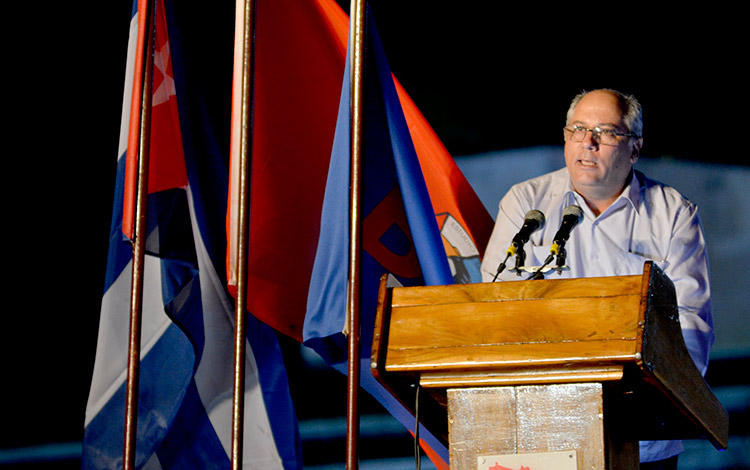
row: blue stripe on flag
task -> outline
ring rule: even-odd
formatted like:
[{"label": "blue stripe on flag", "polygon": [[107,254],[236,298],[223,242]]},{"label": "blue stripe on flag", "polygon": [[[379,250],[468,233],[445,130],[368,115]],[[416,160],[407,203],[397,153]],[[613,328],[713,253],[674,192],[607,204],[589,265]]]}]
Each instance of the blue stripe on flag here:
[{"label": "blue stripe on flag", "polygon": [[250,346],[255,356],[262,393],[277,449],[285,469],[302,469],[302,444],[299,432],[297,419],[289,390],[289,384],[277,331],[249,314],[247,321],[246,335]]},{"label": "blue stripe on flag", "polygon": [[[368,13],[367,63],[365,67],[363,159],[363,246],[360,296],[362,373],[361,385],[404,425],[412,430],[414,418],[370,375],[369,362],[379,279],[384,272],[391,272],[404,286],[453,284],[453,280],[431,202],[386,59],[372,19]],[[305,344],[316,350],[328,363],[345,374],[346,347],[342,333],[345,317],[348,268],[349,222],[349,115],[349,62],[347,58],[338,118],[321,219],[321,232],[310,285],[304,331]],[[420,428],[421,437],[448,463],[448,449],[424,428]]]},{"label": "blue stripe on flag", "polygon": [[[111,287],[131,260],[132,260],[132,252],[131,248],[125,249],[121,246],[126,239],[122,231],[122,225],[123,211],[122,204],[114,204],[109,239],[107,269],[105,274],[104,293]],[[125,159],[124,155],[117,161],[117,173],[114,196],[114,201],[122,201],[124,189]]]},{"label": "blue stripe on flag", "polygon": [[168,435],[164,438],[156,452],[163,469],[230,469],[230,461],[206,413],[197,390],[195,382],[191,381],[187,388],[180,412]]}]

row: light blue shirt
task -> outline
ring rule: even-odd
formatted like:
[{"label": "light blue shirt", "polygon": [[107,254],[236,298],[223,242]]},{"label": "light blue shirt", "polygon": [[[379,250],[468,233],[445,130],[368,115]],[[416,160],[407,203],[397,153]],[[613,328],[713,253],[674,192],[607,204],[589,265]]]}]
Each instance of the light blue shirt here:
[{"label": "light blue shirt", "polygon": [[[560,227],[564,208],[573,204],[580,206],[584,213],[583,219],[573,230],[565,246],[567,270],[544,273],[548,279],[642,274],[645,260],[653,260],[674,283],[683,335],[689,352],[700,372],[705,374],[714,337],[710,295],[708,258],[703,231],[696,206],[671,187],[650,179],[638,171],[633,171],[630,181],[618,198],[596,218],[579,193],[573,190],[567,167],[557,171],[514,185],[500,202],[496,223],[482,262],[482,277],[485,282],[492,281],[499,264],[504,260],[511,241],[523,224],[525,214],[532,209],[540,210],[546,217],[545,227],[533,233],[525,248],[527,266],[541,266],[549,254],[554,235]],[[680,453],[683,449],[680,441],[641,441],[640,458],[642,462],[660,460]],[[518,276],[514,270],[515,260],[510,258],[506,269],[497,279],[503,281],[528,279],[529,273]]]}]

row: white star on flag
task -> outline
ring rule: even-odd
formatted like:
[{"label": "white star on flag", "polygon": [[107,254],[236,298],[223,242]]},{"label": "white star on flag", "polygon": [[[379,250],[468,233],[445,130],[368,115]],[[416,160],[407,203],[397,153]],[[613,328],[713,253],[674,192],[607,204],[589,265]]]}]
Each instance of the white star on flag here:
[{"label": "white star on flag", "polygon": [[153,107],[168,101],[170,97],[176,94],[174,79],[168,72],[169,59],[170,53],[169,42],[165,42],[163,46],[159,50],[155,51],[154,58],[154,67],[160,72],[162,79],[153,94],[152,105]]}]

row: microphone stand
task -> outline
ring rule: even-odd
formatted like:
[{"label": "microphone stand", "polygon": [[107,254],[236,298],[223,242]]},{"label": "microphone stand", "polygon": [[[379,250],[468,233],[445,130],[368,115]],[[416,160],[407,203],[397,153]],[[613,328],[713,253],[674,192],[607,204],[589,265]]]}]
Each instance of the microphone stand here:
[{"label": "microphone stand", "polygon": [[500,273],[505,269],[507,260],[510,258],[511,254],[510,250],[506,255],[505,259],[503,261],[498,267],[497,271],[492,281],[492,283],[496,281]]},{"label": "microphone stand", "polygon": [[[537,268],[535,272],[530,276],[526,280],[531,280],[544,279],[544,275],[542,274],[542,270],[554,259],[554,255],[550,254],[551,255],[548,255],[543,264]],[[560,269],[559,266],[558,269]]]},{"label": "microphone stand", "polygon": [[516,272],[519,277],[521,276],[521,269],[525,264],[526,255],[524,250],[523,247],[519,247],[516,253],[516,262],[515,266]]},{"label": "microphone stand", "polygon": [[564,266],[566,259],[566,253],[565,248],[561,246],[559,249],[559,252],[557,256],[557,273],[561,275],[562,269],[563,265]]}]

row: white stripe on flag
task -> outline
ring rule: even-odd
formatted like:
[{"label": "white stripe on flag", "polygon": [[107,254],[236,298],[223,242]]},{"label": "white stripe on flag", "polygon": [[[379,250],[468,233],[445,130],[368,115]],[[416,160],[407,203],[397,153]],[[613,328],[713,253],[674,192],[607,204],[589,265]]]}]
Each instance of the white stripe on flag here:
[{"label": "white stripe on flag", "polygon": [[135,59],[137,43],[138,21],[138,16],[136,13],[131,20],[128,44],[123,99],[120,134],[118,148],[118,159],[124,156],[127,149],[129,127],[129,121],[135,65]]},{"label": "white stripe on flag", "polygon": [[[87,426],[90,422],[126,380],[127,372],[127,359],[129,328],[129,313],[132,264],[132,260],[121,272],[116,280],[103,296],[94,370],[89,398],[86,410],[85,425]],[[144,260],[144,278],[141,335],[141,358],[145,356],[172,323],[164,312],[161,288],[161,270],[160,259],[147,255]]]},{"label": "white stripe on flag", "polygon": [[[202,357],[195,375],[195,380],[199,395],[211,422],[227,454],[231,456],[231,441],[233,386],[233,364],[234,308],[228,298],[204,246],[194,212],[192,194],[188,186],[189,205],[200,274],[200,280],[205,336],[205,344]],[[250,345],[246,341],[245,394],[245,428],[243,446],[243,468],[284,469],[273,436],[259,381],[257,364]]]}]

